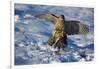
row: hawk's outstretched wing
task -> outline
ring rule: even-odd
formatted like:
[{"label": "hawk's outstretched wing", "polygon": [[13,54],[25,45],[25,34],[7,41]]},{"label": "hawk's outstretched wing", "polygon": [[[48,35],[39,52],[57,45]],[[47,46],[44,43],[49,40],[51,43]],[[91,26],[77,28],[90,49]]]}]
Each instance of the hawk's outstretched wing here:
[{"label": "hawk's outstretched wing", "polygon": [[81,34],[87,34],[89,31],[88,26],[84,24],[80,23],[80,21],[65,21],[64,25],[65,23],[64,28],[64,33],[65,31],[68,35]]},{"label": "hawk's outstretched wing", "polygon": [[34,17],[37,17],[41,19],[45,19],[47,21],[51,21],[54,25],[57,17],[58,19],[58,17],[53,14],[49,13],[47,14],[41,14]]},{"label": "hawk's outstretched wing", "polygon": [[[71,20],[69,21],[65,21],[64,24],[65,24],[64,27],[64,33],[65,31],[68,35],[81,34],[85,34],[89,32],[88,26],[84,24],[83,24],[79,21]],[[46,19],[44,20],[50,21],[54,24],[57,22],[55,22],[57,18],[60,18],[56,16],[53,14],[49,13],[47,14],[43,14],[35,16],[41,19]]]}]

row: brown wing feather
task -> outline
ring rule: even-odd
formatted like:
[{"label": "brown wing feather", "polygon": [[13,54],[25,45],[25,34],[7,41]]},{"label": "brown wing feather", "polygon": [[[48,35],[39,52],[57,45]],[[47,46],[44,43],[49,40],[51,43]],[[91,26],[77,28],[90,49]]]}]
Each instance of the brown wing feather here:
[{"label": "brown wing feather", "polygon": [[42,14],[35,16],[41,19],[46,19],[44,20],[49,21],[53,23],[54,25],[57,17],[58,16],[53,15],[55,14],[47,13],[49,14]]},{"label": "brown wing feather", "polygon": [[84,24],[81,24],[80,21],[65,21],[64,29],[64,33],[65,31],[68,35],[81,34],[87,34],[89,31],[88,26]]}]

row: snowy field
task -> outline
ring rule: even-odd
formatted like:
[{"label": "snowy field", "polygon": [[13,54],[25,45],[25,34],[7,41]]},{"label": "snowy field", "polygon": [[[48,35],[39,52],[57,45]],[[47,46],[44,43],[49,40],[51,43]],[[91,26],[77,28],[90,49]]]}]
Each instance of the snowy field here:
[{"label": "snowy field", "polygon": [[[37,5],[21,4],[15,4],[15,16],[14,14],[15,20],[15,29],[14,36],[15,34],[14,40],[15,44],[14,47],[15,55],[14,53],[15,59],[15,65],[26,65],[39,64],[43,64],[60,63],[78,62],[85,61],[93,61],[94,59],[94,9],[92,8],[79,7],[75,7],[53,6]],[[80,35],[82,34],[76,35],[69,35],[68,38],[68,45],[65,49],[65,53],[61,55],[59,55],[55,54],[51,49],[50,51],[50,47],[47,43],[47,41],[53,29],[53,24],[43,19],[36,18],[35,16],[41,14],[45,14],[47,13],[50,12],[54,14],[60,16],[58,15],[64,14],[66,20],[77,20],[81,21],[81,23],[88,25],[89,29],[89,33],[86,35]]]}]

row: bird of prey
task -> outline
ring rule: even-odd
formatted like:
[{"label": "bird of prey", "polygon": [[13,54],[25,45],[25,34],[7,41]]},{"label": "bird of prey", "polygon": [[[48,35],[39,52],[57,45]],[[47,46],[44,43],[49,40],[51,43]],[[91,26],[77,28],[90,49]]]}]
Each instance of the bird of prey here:
[{"label": "bird of prey", "polygon": [[41,19],[44,19],[48,21],[52,21],[50,22],[54,24],[54,28],[51,35],[48,40],[48,44],[51,46],[54,46],[54,48],[58,48],[58,51],[60,51],[60,49],[64,49],[67,45],[67,35],[82,34],[87,34],[89,31],[88,26],[84,24],[83,24],[79,21],[72,20],[68,21],[65,20],[65,16],[63,15],[57,16],[51,13],[49,13],[45,14],[41,15],[43,14],[35,16]]}]

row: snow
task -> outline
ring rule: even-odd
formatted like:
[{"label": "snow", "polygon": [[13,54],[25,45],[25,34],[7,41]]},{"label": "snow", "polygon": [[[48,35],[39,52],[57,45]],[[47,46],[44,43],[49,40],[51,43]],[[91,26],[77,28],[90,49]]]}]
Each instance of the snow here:
[{"label": "snow", "polygon": [[[77,62],[86,61],[90,61],[94,60],[94,38],[93,21],[93,17],[94,11],[93,13],[93,8],[89,8],[73,7],[60,7],[54,6],[56,7],[50,6],[41,6],[32,5],[20,4],[15,4],[15,12],[16,10],[15,17],[15,41],[14,39],[15,45],[15,55],[14,53],[15,59],[15,65],[19,65],[40,64],[59,63],[68,62]],[[59,55],[55,54],[55,51],[58,50],[51,47],[47,44],[47,41],[49,37],[50,36],[53,29],[53,24],[42,19],[36,18],[35,15],[37,15],[42,14],[50,12],[51,12],[57,15],[65,14],[64,15],[66,20],[77,20],[81,21],[85,24],[89,26],[89,30],[90,32],[86,35],[78,34],[80,35],[69,35],[68,38],[68,46],[66,46],[64,53],[64,54]]]}]

